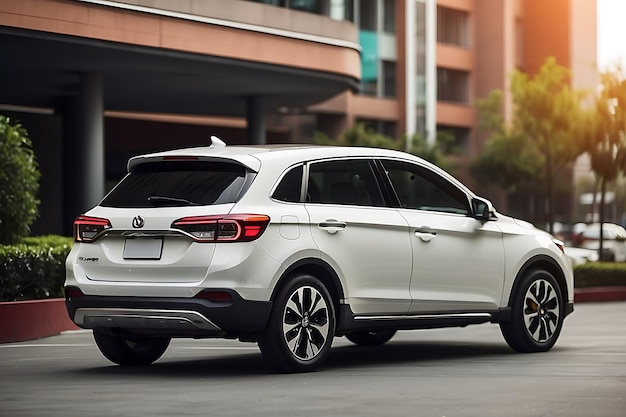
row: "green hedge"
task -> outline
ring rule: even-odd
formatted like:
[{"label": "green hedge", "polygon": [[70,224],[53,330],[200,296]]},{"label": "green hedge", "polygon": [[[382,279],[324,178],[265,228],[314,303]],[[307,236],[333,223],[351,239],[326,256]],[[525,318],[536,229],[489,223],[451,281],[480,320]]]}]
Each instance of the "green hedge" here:
[{"label": "green hedge", "polygon": [[73,243],[72,238],[53,235],[25,238],[17,245],[0,245],[0,301],[11,301],[63,297],[63,286],[65,279],[65,260],[69,253]]},{"label": "green hedge", "polygon": [[626,286],[626,263],[614,262],[588,262],[574,268],[575,287],[580,288],[602,286]]},{"label": "green hedge", "polygon": [[[18,245],[0,245],[0,301],[9,301],[63,297],[63,286],[65,279],[65,260],[69,253],[73,243],[72,238],[54,235],[34,237],[24,238]],[[589,262],[578,266],[574,269],[575,287],[580,288],[599,286],[626,286],[626,263],[608,262]]]}]

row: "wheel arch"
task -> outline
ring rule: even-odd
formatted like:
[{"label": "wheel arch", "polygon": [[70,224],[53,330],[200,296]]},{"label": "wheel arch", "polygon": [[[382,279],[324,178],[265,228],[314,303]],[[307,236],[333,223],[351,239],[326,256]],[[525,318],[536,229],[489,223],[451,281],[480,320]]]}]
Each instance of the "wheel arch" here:
[{"label": "wheel arch", "polygon": [[341,311],[340,305],[344,297],[344,291],[338,275],[334,269],[326,262],[318,258],[305,258],[297,261],[291,265],[283,272],[273,290],[271,296],[272,301],[284,285],[287,278],[296,273],[307,273],[312,275],[319,279],[328,290],[333,301],[333,305],[335,310],[336,320],[339,324]]},{"label": "wheel arch", "polygon": [[536,269],[543,269],[551,273],[556,280],[561,289],[564,303],[567,303],[569,296],[568,288],[565,276],[562,270],[556,261],[548,255],[536,255],[525,262],[518,272],[516,276],[508,298],[507,306],[512,306],[513,298],[523,277],[530,271]]}]

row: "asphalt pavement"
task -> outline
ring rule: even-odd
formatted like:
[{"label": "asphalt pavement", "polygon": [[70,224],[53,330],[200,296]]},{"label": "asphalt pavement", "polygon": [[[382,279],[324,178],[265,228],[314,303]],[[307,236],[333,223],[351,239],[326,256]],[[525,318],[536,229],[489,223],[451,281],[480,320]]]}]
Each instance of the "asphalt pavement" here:
[{"label": "asphalt pavement", "polygon": [[89,332],[75,331],[33,341],[0,345],[0,416],[90,416],[389,416],[572,417],[626,417],[626,302],[580,303],[566,320],[561,338],[550,352],[535,354],[518,354],[511,351],[502,338],[497,325],[486,324],[461,328],[401,332],[384,346],[369,348],[356,347],[344,338],[336,339],[328,361],[319,371],[306,374],[281,375],[272,373],[265,363],[256,345],[227,340],[175,340],[162,359],[152,366],[116,367],[101,356]]}]

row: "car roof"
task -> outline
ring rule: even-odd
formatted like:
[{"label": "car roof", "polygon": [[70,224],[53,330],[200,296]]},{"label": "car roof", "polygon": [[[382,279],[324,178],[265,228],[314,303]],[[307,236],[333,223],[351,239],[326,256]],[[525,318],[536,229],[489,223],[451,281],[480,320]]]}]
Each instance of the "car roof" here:
[{"label": "car roof", "polygon": [[242,145],[228,146],[218,139],[218,142],[208,146],[177,149],[142,155],[131,158],[128,162],[128,172],[138,165],[143,163],[166,160],[188,160],[193,159],[203,161],[209,161],[218,159],[222,161],[226,159],[245,166],[253,171],[258,172],[264,162],[281,161],[286,165],[296,164],[296,163],[329,158],[354,157],[368,157],[398,159],[415,162],[436,171],[470,194],[475,194],[458,180],[439,167],[414,155],[400,151],[381,148],[367,147],[355,147],[305,144],[282,144]]},{"label": "car roof", "polygon": [[260,168],[260,162],[276,159],[291,160],[295,162],[324,158],[351,156],[361,156],[392,157],[424,162],[422,159],[408,153],[380,148],[331,146],[298,144],[272,144],[264,145],[209,146],[177,149],[136,156],[129,160],[128,167],[129,171],[137,165],[142,163],[167,159],[168,160],[186,160],[196,158],[200,160],[210,160],[215,158],[224,159],[230,159],[256,171]]}]

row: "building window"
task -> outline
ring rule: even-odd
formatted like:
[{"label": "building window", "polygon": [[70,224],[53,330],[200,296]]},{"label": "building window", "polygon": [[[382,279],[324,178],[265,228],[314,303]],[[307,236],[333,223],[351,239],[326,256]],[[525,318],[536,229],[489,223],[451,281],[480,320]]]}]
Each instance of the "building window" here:
[{"label": "building window", "polygon": [[363,31],[370,31],[377,32],[377,20],[378,16],[377,9],[377,4],[378,0],[361,0],[359,3],[360,7],[359,12],[359,28]]},{"label": "building window", "polygon": [[447,101],[467,104],[469,100],[468,99],[469,72],[441,68],[437,68],[437,100],[442,101]]},{"label": "building window", "polygon": [[365,126],[367,130],[386,136],[393,139],[397,138],[397,123],[388,121],[367,119],[358,119],[355,124],[361,124]]},{"label": "building window", "polygon": [[451,136],[454,138],[445,151],[452,152],[468,153],[470,149],[470,132],[471,132],[469,128],[464,128],[440,125],[437,125],[437,134],[440,135],[441,134]]},{"label": "building window", "polygon": [[396,32],[396,25],[395,0],[384,0],[383,7],[383,29],[385,32],[395,34]]},{"label": "building window", "polygon": [[437,7],[437,42],[450,44],[466,48],[469,47],[469,14],[463,11],[451,9],[443,7]]},{"label": "building window", "polygon": [[343,20],[354,21],[354,0],[246,0],[253,2],[261,3],[278,7],[290,9],[327,16],[335,20]]},{"label": "building window", "polygon": [[384,97],[396,97],[396,62],[390,61],[382,61],[383,83],[383,89],[382,93]]}]

